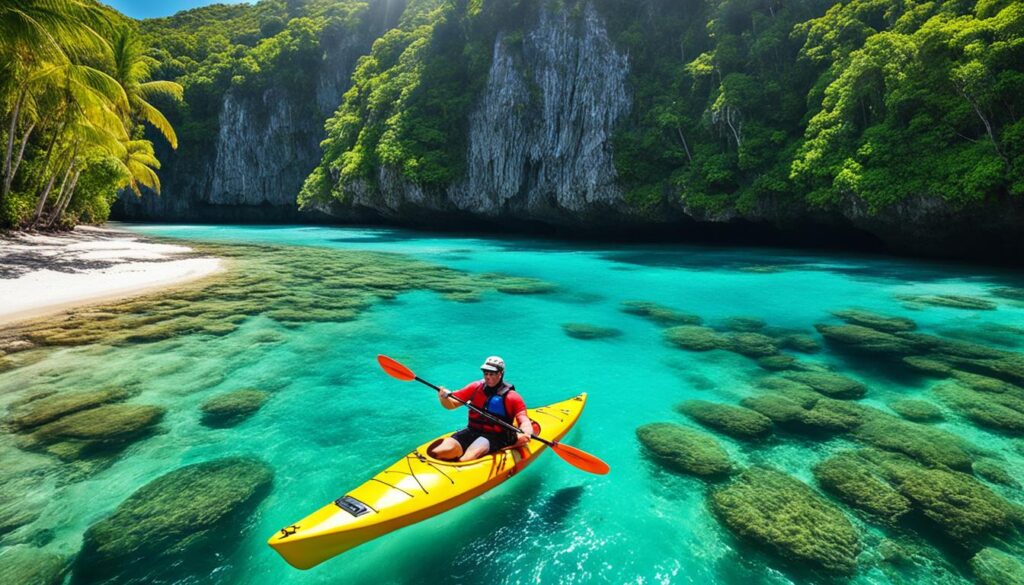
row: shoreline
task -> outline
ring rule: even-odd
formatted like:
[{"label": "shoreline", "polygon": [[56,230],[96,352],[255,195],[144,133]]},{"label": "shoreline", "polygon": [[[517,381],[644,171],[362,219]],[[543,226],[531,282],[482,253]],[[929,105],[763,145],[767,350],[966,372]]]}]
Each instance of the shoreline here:
[{"label": "shoreline", "polygon": [[193,282],[224,270],[224,261],[218,258],[198,256],[191,247],[153,242],[135,233],[106,227],[79,226],[73,232],[58,234],[18,234],[0,240],[0,327],[7,328],[43,318],[62,314],[72,309],[142,296],[164,289]]}]

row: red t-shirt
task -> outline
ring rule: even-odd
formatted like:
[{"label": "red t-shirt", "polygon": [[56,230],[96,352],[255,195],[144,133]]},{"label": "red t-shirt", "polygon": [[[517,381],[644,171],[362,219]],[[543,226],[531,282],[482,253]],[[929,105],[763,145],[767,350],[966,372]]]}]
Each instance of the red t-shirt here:
[{"label": "red t-shirt", "polygon": [[[475,407],[484,410],[487,400],[487,396],[484,390],[486,383],[482,380],[478,380],[470,383],[461,389],[453,393],[453,396],[463,401],[467,401]],[[527,408],[522,398],[518,392],[514,390],[510,390],[506,393],[505,400],[505,405],[511,420],[516,422],[522,412],[524,414]],[[470,411],[471,417],[475,414]]]}]

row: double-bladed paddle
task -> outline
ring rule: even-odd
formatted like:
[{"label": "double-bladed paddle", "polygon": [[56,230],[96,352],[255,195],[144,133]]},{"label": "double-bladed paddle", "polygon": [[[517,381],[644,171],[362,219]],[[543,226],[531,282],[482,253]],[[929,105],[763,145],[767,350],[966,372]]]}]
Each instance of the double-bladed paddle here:
[{"label": "double-bladed paddle", "polygon": [[[577,468],[590,473],[601,475],[607,474],[611,468],[607,464],[598,458],[577,448],[556,441],[552,442],[531,433],[529,437],[550,447],[557,455],[570,464]],[[392,377],[404,381],[416,381],[441,392],[440,388],[416,376],[413,371],[399,362],[385,355],[378,355],[377,359],[383,370]],[[507,429],[516,433],[525,433],[521,430],[496,417],[449,393],[448,397],[466,406],[472,410]]]}]

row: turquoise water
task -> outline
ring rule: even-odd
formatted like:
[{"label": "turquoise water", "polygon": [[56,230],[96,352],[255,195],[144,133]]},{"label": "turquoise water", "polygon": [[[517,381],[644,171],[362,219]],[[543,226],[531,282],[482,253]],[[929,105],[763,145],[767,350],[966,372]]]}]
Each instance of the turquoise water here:
[{"label": "turquoise water", "polygon": [[[525,239],[486,239],[385,229],[134,225],[125,227],[144,235],[223,243],[259,243],[394,252],[472,273],[499,272],[554,282],[559,290],[546,296],[487,293],[479,303],[457,303],[422,290],[379,303],[354,321],[285,327],[266,317],[253,317],[226,337],[195,335],[119,347],[96,345],[50,351],[37,363],[0,375],[0,409],[13,401],[29,379],[34,387],[71,378],[83,388],[121,384],[141,386],[140,400],[169,408],[160,434],[133,445],[113,466],[67,486],[44,478],[31,494],[42,515],[14,536],[45,533],[45,549],[73,556],[87,527],[108,514],[138,487],[181,465],[236,454],[254,454],[276,469],[273,488],[212,572],[181,568],[184,583],[781,583],[818,581],[816,576],[786,568],[735,540],[713,517],[705,504],[706,482],[666,472],[643,456],[633,431],[641,424],[663,420],[696,426],[672,408],[689,397],[735,404],[765,372],[747,357],[721,351],[694,354],[665,344],[659,326],[619,310],[622,300],[649,300],[700,316],[713,327],[734,316],[758,316],[771,326],[817,336],[813,324],[838,322],[829,312],[854,307],[913,318],[923,333],[970,337],[990,324],[1024,327],[1024,306],[1002,301],[994,312],[943,308],[910,309],[896,295],[917,294],[987,295],[993,287],[1024,284],[999,271],[874,257],[851,257],[780,250],[574,244]],[[586,411],[565,442],[602,457],[613,469],[606,477],[584,474],[549,454],[502,486],[453,511],[386,536],[304,573],[290,568],[264,543],[267,537],[359,484],[424,440],[463,425],[465,413],[442,410],[427,388],[390,379],[375,365],[378,352],[395,357],[435,384],[457,387],[477,377],[477,367],[488,354],[505,358],[508,376],[531,405],[544,405],[586,390],[591,395]],[[769,463],[813,485],[812,464],[850,444],[838,439],[820,443],[784,440],[753,446],[721,436],[717,437],[738,464]],[[921,568],[893,569],[878,561],[877,545],[890,535],[850,513],[866,544],[853,583],[970,582],[961,560],[951,559],[948,570],[930,560]],[[866,403],[882,408],[894,398],[921,396],[933,382],[895,374],[871,361],[852,360],[827,350],[800,358],[829,365],[868,384]],[[231,429],[210,429],[199,423],[198,406],[213,395],[247,386],[273,391],[273,397],[254,417]],[[939,425],[997,453],[1012,476],[1024,477],[1024,457],[1005,436],[978,429],[952,416]],[[620,329],[619,337],[596,340],[570,339],[560,326],[571,321]],[[47,456],[22,454],[6,436],[0,443],[0,458],[45,471],[52,465]],[[1008,333],[986,340],[1005,350],[1024,351],[1024,334]],[[1024,504],[1019,489],[995,487],[1004,496]]]}]

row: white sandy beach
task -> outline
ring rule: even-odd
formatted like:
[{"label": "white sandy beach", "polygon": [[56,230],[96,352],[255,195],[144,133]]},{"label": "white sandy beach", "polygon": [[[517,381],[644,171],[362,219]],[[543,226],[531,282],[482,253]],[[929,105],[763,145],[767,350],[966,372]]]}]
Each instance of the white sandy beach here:
[{"label": "white sandy beach", "polygon": [[136,296],[147,292],[201,278],[217,272],[221,267],[221,260],[209,257],[194,257],[189,247],[148,242],[133,233],[111,229],[80,226],[70,233],[53,235],[21,234],[0,240],[0,327],[62,311],[74,307]]}]

